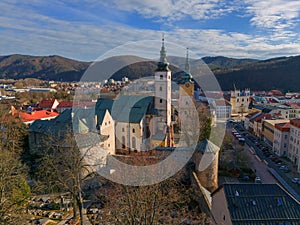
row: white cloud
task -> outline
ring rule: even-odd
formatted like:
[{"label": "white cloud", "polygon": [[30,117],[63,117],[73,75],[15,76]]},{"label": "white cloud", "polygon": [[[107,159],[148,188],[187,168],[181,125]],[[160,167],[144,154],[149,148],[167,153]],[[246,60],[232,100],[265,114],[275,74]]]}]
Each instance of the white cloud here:
[{"label": "white cloud", "polygon": [[[109,7],[124,11],[132,12],[136,12],[148,18],[164,18],[170,21],[175,21],[180,20],[185,17],[190,17],[196,20],[204,19],[215,18],[219,17],[234,10],[236,7],[234,3],[237,1],[215,0],[151,0],[112,0],[101,3],[108,7]],[[88,2],[91,0],[86,0],[84,1]]]},{"label": "white cloud", "polygon": [[253,16],[250,22],[255,26],[262,28],[274,29],[275,30],[289,29],[295,26],[299,22],[300,2],[299,0],[244,0],[247,5],[246,10],[249,13]]},{"label": "white cloud", "polygon": [[[153,54],[159,54],[160,41],[162,31],[147,29],[138,29],[118,23],[109,22],[103,23],[92,23],[76,21],[68,21],[51,17],[28,8],[17,7],[10,3],[3,1],[0,4],[1,11],[0,18],[0,33],[1,37],[0,50],[0,55],[15,53],[42,55],[56,54],[78,59],[83,60],[93,60],[111,49],[132,41],[157,40],[157,46],[145,46],[144,53],[150,52],[151,48],[155,49]],[[295,55],[300,54],[300,44],[299,35],[289,31],[284,31],[272,35],[238,33],[215,29],[181,29],[173,28],[166,32],[166,40],[189,48],[200,57],[209,55],[214,56],[220,55],[232,57],[266,58],[284,55]],[[193,8],[193,16],[203,16],[194,1],[190,1],[186,7],[181,0],[175,4],[181,3],[181,11],[176,13],[183,16],[188,15],[188,9]],[[153,11],[163,4],[158,4],[158,1],[142,3],[137,3],[136,10],[141,8],[140,4],[152,4]],[[124,9],[131,10],[132,1],[122,1],[118,1],[130,5],[124,6]],[[168,15],[169,11],[161,8],[160,15]],[[207,4],[217,4],[221,1],[217,1],[210,0]],[[143,49],[138,52],[143,55]],[[167,49],[170,54],[173,49]],[[171,3],[171,1],[166,0],[162,0]],[[206,7],[212,9],[211,5]],[[96,1],[92,4],[98,4]],[[81,15],[85,15],[84,11]],[[183,57],[185,53],[183,50]]]}]

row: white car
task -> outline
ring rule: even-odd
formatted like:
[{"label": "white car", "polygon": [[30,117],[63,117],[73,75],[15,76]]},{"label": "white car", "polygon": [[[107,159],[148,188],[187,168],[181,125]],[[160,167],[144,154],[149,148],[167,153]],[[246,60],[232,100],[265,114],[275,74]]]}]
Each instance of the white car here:
[{"label": "white car", "polygon": [[260,177],[256,177],[255,179],[255,183],[262,183],[261,178]]},{"label": "white car", "polygon": [[298,178],[293,178],[292,181],[294,183],[300,184],[300,179]]}]

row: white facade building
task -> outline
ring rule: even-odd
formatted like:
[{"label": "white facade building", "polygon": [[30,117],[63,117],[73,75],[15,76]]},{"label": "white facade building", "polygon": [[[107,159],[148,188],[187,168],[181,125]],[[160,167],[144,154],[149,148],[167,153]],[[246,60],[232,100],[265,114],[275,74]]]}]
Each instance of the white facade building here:
[{"label": "white facade building", "polygon": [[300,119],[295,119],[290,121],[290,130],[289,141],[288,154],[288,158],[297,166],[297,170],[300,171]]},{"label": "white facade building", "polygon": [[290,123],[280,123],[275,125],[274,133],[273,150],[274,153],[279,156],[288,156],[289,135],[290,127]]}]

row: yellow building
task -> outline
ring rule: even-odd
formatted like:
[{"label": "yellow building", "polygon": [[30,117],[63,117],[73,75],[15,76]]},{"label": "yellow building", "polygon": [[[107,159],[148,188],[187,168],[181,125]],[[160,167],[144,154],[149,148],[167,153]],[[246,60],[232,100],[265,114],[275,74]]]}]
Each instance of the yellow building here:
[{"label": "yellow building", "polygon": [[274,138],[275,126],[277,124],[281,123],[285,123],[289,122],[289,120],[283,119],[277,119],[273,120],[263,120],[262,125],[262,134],[265,142],[270,143],[268,144],[273,145]]}]

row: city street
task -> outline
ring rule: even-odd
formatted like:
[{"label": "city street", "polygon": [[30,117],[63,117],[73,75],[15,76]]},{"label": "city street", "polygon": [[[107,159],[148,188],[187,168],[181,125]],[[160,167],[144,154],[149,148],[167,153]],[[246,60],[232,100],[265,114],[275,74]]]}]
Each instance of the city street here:
[{"label": "city street", "polygon": [[[249,139],[250,136],[254,137],[259,142],[255,136],[251,134],[242,127],[242,125],[235,123],[235,129],[242,133],[247,133],[247,136],[244,135],[246,142],[245,148],[249,151],[247,151],[251,156],[251,160],[253,164],[253,169],[255,169],[257,175],[261,177],[263,183],[278,183],[294,195],[294,196],[299,202],[300,198],[300,185],[294,184],[291,180],[293,176],[299,177],[299,173],[293,171],[289,173],[285,173],[278,168],[280,167],[268,157],[265,157],[261,149],[257,146],[256,146],[254,142]],[[275,179],[273,175],[269,172],[269,168],[272,168],[275,176],[280,179]],[[260,142],[263,146],[267,146],[264,142]],[[282,159],[286,165],[288,162],[284,159]],[[289,166],[292,168],[292,165]]]}]

